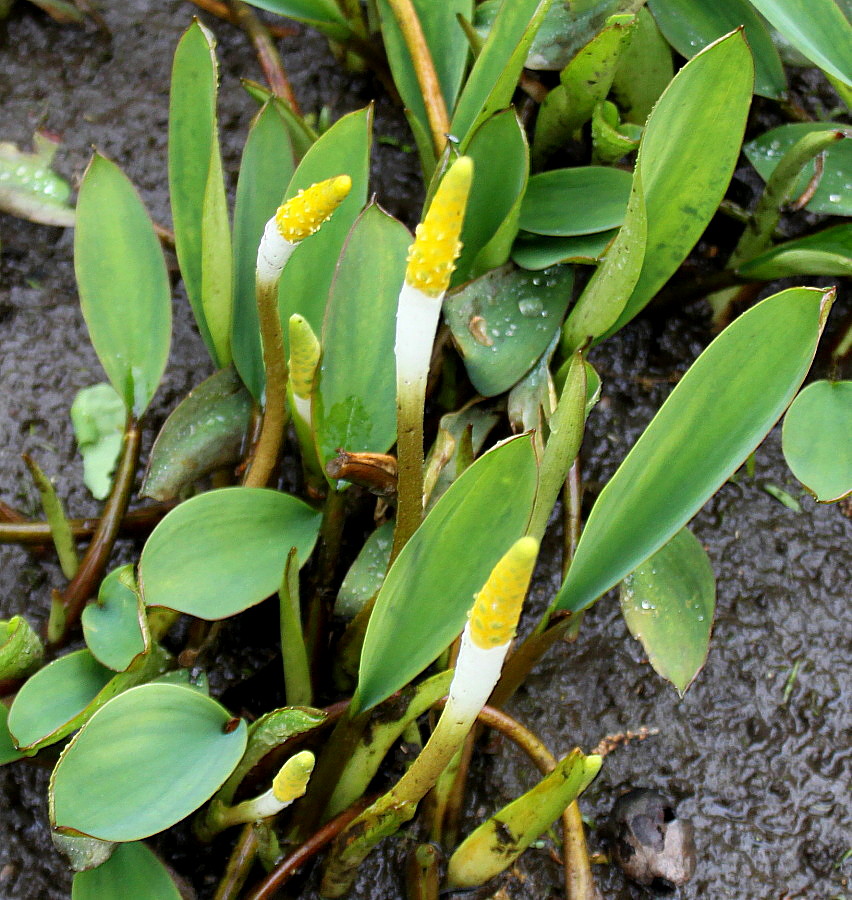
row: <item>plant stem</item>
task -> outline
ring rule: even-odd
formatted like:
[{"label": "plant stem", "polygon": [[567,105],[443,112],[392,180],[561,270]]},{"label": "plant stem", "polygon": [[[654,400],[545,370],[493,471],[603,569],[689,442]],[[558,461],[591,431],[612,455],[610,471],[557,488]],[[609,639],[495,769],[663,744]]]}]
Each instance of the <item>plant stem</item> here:
[{"label": "plant stem", "polygon": [[248,487],[265,487],[277,465],[287,419],[288,411],[286,397],[288,374],[283,336],[278,307],[278,284],[277,280],[258,280],[256,286],[257,304],[266,376],[265,400],[260,435],[243,484]]},{"label": "plant stem", "polygon": [[214,900],[236,900],[242,887],[246,880],[256,858],[258,843],[253,825],[248,823],[243,828],[230,856],[225,872],[217,888]]},{"label": "plant stem", "polygon": [[563,526],[564,536],[563,564],[562,568],[563,580],[566,575],[574,556],[581,532],[581,517],[583,490],[580,456],[576,456],[563,489],[563,500],[564,522]]},{"label": "plant stem", "polygon": [[274,94],[284,100],[295,115],[302,116],[301,110],[285,70],[281,57],[272,41],[269,30],[249,6],[240,0],[227,0],[227,4],[232,20],[243,29],[251,41],[265,77]]},{"label": "plant stem", "polygon": [[[356,818],[364,808],[368,801],[362,800],[342,812],[325,824],[296,850],[278,864],[274,870],[256,887],[246,896],[245,900],[272,900],[288,880],[314,856],[328,844]],[[225,900],[217,895],[216,900]]]},{"label": "plant stem", "polygon": [[419,18],[411,0],[387,0],[401,31],[412,62],[425,106],[435,151],[436,159],[443,151],[450,128],[450,121],[430,50],[425,38]]},{"label": "plant stem", "polygon": [[138,464],[140,449],[140,431],[138,423],[133,416],[129,416],[125,427],[122,452],[113,481],[111,492],[106,502],[96,530],[80,564],[78,571],[62,593],[61,597],[65,610],[64,624],[59,634],[49,640],[52,645],[64,643],[71,629],[78,621],[86,602],[93,594],[108,562],[123,518],[127,510]]},{"label": "plant stem", "polygon": [[767,248],[771,243],[773,232],[780,219],[783,205],[789,196],[802,169],[812,158],[846,136],[844,130],[812,132],[799,139],[785,154],[768,179],[763,192],[742,235],[729,260],[728,267],[735,269]]},{"label": "plant stem", "polygon": [[[51,542],[51,527],[48,522],[30,521],[8,508],[15,517],[3,516],[7,520],[0,522],[0,543],[17,543],[34,547],[45,546]],[[129,512],[121,519],[120,532],[135,535],[145,535],[176,505],[172,502],[155,504]],[[72,537],[76,540],[84,540],[91,537],[99,526],[100,518],[68,519]]]},{"label": "plant stem", "polygon": [[[237,25],[240,24],[227,4],[221,0],[189,0],[197,7],[219,18]],[[277,38],[290,37],[298,33],[296,28],[292,26],[282,25],[267,25],[266,28],[271,36]]]}]

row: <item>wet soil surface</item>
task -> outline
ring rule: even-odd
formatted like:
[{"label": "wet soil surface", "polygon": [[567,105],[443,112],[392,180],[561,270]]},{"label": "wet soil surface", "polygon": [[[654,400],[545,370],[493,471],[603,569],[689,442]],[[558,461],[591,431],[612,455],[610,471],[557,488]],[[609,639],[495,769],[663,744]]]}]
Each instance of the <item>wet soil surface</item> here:
[{"label": "wet soil surface", "polygon": [[[654,674],[626,630],[615,601],[608,597],[590,612],[576,644],[560,644],[543,661],[509,708],[561,756],[577,743],[588,751],[607,735],[648,726],[660,734],[613,752],[582,804],[592,822],[602,824],[614,799],[629,786],[654,787],[670,797],[695,824],[699,856],[696,876],[677,896],[737,900],[847,897],[852,821],[848,803],[850,764],[850,587],[852,525],[837,506],[819,506],[806,497],[784,466],[777,428],[758,453],[755,476],[725,485],[692,524],[710,554],[718,579],[718,609],[708,664],[684,699]],[[56,166],[64,176],[79,180],[93,144],[121,165],[136,184],[156,221],[169,223],[165,149],[169,70],[174,46],[194,12],[188,3],[136,1],[103,5],[113,38],[89,28],[60,27],[24,2],[0,29],[0,139],[26,145],[38,126],[62,135]],[[73,515],[92,515],[98,506],[85,491],[67,412],[77,389],[103,379],[80,315],[74,288],[71,233],[0,216],[0,498],[36,515],[37,501],[18,454],[28,450],[55,479],[59,493]],[[701,306],[670,317],[645,317],[595,352],[605,388],[584,449],[584,475],[593,485],[608,478],[677,379],[713,336]],[[47,829],[46,791],[49,769],[19,765],[0,769],[0,899],[57,900],[70,896],[70,874],[52,847]],[[342,75],[319,39],[303,33],[281,44],[289,74],[306,112],[327,103],[336,117],[383,93],[370,77]],[[207,20],[221,40],[221,120],[226,168],[233,182],[253,105],[239,87],[238,76],[260,77],[251,49],[234,27]],[[177,400],[212,371],[179,287],[171,361],[146,425],[146,447]],[[45,619],[50,587],[63,583],[57,566],[4,546],[0,551],[0,616],[24,613],[37,626]],[[468,826],[535,781],[528,764],[498,740],[475,764]],[[387,209],[411,224],[422,200],[415,157],[380,141],[375,145],[374,188]],[[261,672],[274,658],[262,611],[225,630],[222,665],[213,685],[226,689],[230,674]],[[210,896],[228,848],[220,843],[199,852],[183,830],[156,845],[202,897]],[[504,897],[537,898],[560,897],[560,871],[545,849],[529,851],[503,883]],[[398,862],[405,840],[372,858],[357,885],[356,896],[387,900],[404,896]],[[540,607],[558,583],[557,541],[551,539],[532,600]],[[604,898],[637,898],[645,895],[609,866],[596,868]],[[400,115],[385,101],[378,104],[376,134],[410,142]],[[762,489],[769,482],[797,496],[802,512],[787,509]],[[591,848],[604,849],[598,829],[591,830]],[[834,319],[849,311],[848,300],[840,299]],[[122,544],[118,552],[130,560],[133,548]],[[797,663],[798,675],[788,692],[788,677]],[[224,697],[238,707],[243,696]]]}]

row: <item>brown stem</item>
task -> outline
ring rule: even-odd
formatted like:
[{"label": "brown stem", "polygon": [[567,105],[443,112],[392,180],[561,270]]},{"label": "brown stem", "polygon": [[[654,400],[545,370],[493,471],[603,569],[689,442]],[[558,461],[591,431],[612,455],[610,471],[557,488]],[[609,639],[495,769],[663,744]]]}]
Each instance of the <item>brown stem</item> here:
[{"label": "brown stem", "polygon": [[339,814],[324,825],[295,851],[287,857],[257,886],[248,894],[245,900],[268,900],[276,896],[277,892],[289,879],[300,868],[343,831],[368,805],[368,799],[362,799]]},{"label": "brown stem", "polygon": [[62,644],[67,639],[69,631],[78,621],[86,602],[94,593],[108,562],[123,519],[126,513],[137,470],[140,450],[140,428],[135,418],[131,414],[128,418],[125,428],[122,451],[110,494],[105,504],[98,526],[80,564],[78,571],[62,593],[62,602],[65,607],[65,619],[63,629],[55,644]]},{"label": "brown stem", "polygon": [[[237,25],[240,24],[226,3],[219,0],[189,0],[197,7],[219,18]],[[298,29],[293,26],[281,25],[269,25],[264,27],[266,27],[270,35],[275,38],[289,37],[298,33]]]},{"label": "brown stem", "polygon": [[450,121],[430,50],[425,38],[419,18],[411,0],[388,0],[401,31],[412,62],[425,106],[434,145],[436,157],[442,154],[450,128]]},{"label": "brown stem", "polygon": [[236,900],[242,887],[246,880],[256,858],[258,843],[253,824],[247,824],[243,828],[230,856],[225,871],[217,889],[214,900]]},{"label": "brown stem", "polygon": [[281,58],[271,38],[269,29],[258,17],[250,7],[240,0],[226,0],[233,21],[243,29],[253,45],[259,64],[270,87],[275,95],[283,99],[296,115],[302,115],[298,102],[293,91]]},{"label": "brown stem", "polygon": [[581,513],[583,490],[580,457],[577,456],[569,471],[563,493],[564,533],[563,580],[575,553],[581,532]]},{"label": "brown stem", "polygon": [[[0,513],[0,543],[17,543],[27,545],[37,549],[43,549],[49,546],[51,540],[50,525],[46,522],[28,520],[1,502],[0,506],[18,516],[14,519]],[[119,527],[121,533],[134,536],[148,534],[158,523],[176,504],[171,502],[153,504],[127,513],[122,519]],[[68,519],[72,535],[77,540],[90,539],[99,526],[101,520],[96,518]]]}]

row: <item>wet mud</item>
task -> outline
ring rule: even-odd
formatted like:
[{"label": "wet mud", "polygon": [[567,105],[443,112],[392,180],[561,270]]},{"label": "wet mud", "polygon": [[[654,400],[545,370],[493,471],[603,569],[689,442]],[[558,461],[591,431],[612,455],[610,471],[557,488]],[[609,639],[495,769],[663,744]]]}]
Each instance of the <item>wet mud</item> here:
[{"label": "wet mud", "polygon": [[[577,642],[553,648],[508,708],[561,756],[577,744],[588,751],[607,735],[647,726],[660,733],[612,752],[581,806],[593,826],[602,826],[616,797],[629,787],[654,788],[678,804],[678,814],[696,825],[697,875],[676,894],[684,900],[762,900],[847,898],[850,863],[841,861],[852,843],[852,817],[848,802],[850,766],[850,652],[849,573],[852,569],[852,524],[838,506],[821,506],[806,497],[784,466],[778,428],[757,453],[755,474],[724,486],[692,524],[708,550],[718,579],[718,605],[712,645],[705,669],[683,699],[653,672],[628,634],[613,597],[605,598],[588,614]],[[92,28],[61,27],[23,1],[0,27],[0,139],[26,145],[39,126],[63,138],[55,167],[72,180],[80,179],[93,145],[120,164],[136,184],[156,222],[169,223],[166,183],[166,135],[169,71],[173,49],[194,10],[181,0],[135,0],[103,6],[112,39]],[[72,515],[93,515],[98,507],[85,490],[67,412],[76,390],[103,378],[85,331],[74,288],[71,232],[0,217],[0,498],[36,515],[38,502],[19,455],[28,450],[54,480]],[[594,352],[593,361],[603,377],[603,394],[583,450],[584,475],[593,488],[607,479],[682,373],[713,336],[703,306],[649,314]],[[70,896],[70,874],[49,841],[46,804],[48,768],[19,765],[0,768],[0,899],[57,900]],[[384,94],[371,77],[342,74],[320,39],[303,32],[281,43],[287,69],[305,112],[327,103],[335,117]],[[265,673],[277,666],[264,611],[256,611],[227,627],[214,685],[234,707],[280,701],[264,695]],[[231,26],[205,18],[220,39],[221,117],[226,171],[233,184],[253,104],[239,86],[239,77],[261,78],[247,40]],[[212,371],[180,288],[175,292],[175,329],[169,367],[145,425],[146,448],[176,401]],[[0,617],[23,613],[36,625],[46,617],[50,586],[62,584],[58,566],[0,546]],[[535,781],[532,768],[501,741],[492,741],[475,763],[466,828]],[[415,156],[380,140],[375,145],[373,188],[382,204],[409,224],[416,219],[422,196]],[[198,849],[183,828],[157,841],[157,848],[203,897],[211,897],[228,849],[225,842]],[[489,895],[540,900],[561,896],[559,868],[544,848],[530,851]],[[401,856],[409,839],[403,838],[369,860],[353,896],[383,900],[403,898]],[[545,548],[531,607],[540,609],[558,584],[558,528]],[[612,867],[595,866],[603,897],[623,899],[647,896]],[[376,135],[410,143],[403,119],[385,99],[377,105]],[[802,511],[788,509],[763,490],[770,482],[798,498]],[[247,689],[227,690],[231,677],[252,676]],[[591,850],[605,850],[598,827],[591,827]],[[849,298],[840,297],[833,319],[849,313]],[[122,543],[118,551],[129,560],[134,548]],[[299,896],[314,897],[313,887],[305,884]],[[790,672],[798,663],[798,674],[788,691]]]}]

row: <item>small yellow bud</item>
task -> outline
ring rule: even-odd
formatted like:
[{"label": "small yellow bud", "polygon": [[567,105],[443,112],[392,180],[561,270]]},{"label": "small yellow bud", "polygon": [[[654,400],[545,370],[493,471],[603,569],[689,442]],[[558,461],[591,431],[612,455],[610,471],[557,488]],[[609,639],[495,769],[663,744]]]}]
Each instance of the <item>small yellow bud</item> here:
[{"label": "small yellow bud", "polygon": [[299,314],[295,314],[290,317],[289,326],[290,349],[289,370],[290,383],[296,396],[307,399],[310,395],[316,370],[318,365],[321,353],[320,343],[307,320]]},{"label": "small yellow bud", "polygon": [[286,761],[273,781],[272,789],[275,797],[279,802],[288,804],[304,795],[308,781],[313,771],[315,760],[314,754],[309,751],[301,751]]},{"label": "small yellow bud", "polygon": [[472,642],[483,650],[507,644],[514,635],[521,608],[535,564],[539,544],[535,538],[527,536],[519,539],[497,563],[484,586],[477,596],[469,617],[469,631]]},{"label": "small yellow bud", "polygon": [[297,243],[317,231],[346,197],[351,189],[351,178],[347,175],[340,175],[312,185],[306,189],[300,190],[297,195],[286,202],[276,212],[275,219],[280,234],[288,242]]},{"label": "small yellow bud", "polygon": [[424,219],[416,228],[414,241],[409,250],[405,280],[411,286],[432,297],[438,297],[446,291],[462,246],[459,240],[473,174],[473,163],[471,157],[460,157],[453,164],[442,179]]}]

